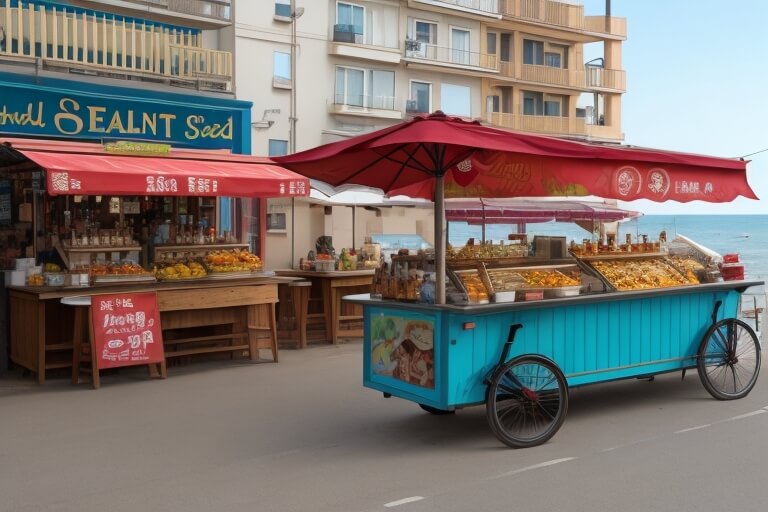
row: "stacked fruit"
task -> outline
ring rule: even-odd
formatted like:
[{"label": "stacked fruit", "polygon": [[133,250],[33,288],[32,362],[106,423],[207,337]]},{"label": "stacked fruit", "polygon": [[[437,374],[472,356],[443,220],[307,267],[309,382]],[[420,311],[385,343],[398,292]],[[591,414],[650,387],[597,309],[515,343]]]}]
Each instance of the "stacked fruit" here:
[{"label": "stacked fruit", "polygon": [[231,272],[258,271],[262,270],[263,266],[261,259],[256,255],[247,250],[212,250],[207,253],[205,257],[205,264],[210,272]]},{"label": "stacked fruit", "polygon": [[186,259],[182,260],[165,260],[157,264],[155,268],[155,274],[158,280],[169,280],[192,279],[205,277],[207,273],[202,263],[195,260]]}]

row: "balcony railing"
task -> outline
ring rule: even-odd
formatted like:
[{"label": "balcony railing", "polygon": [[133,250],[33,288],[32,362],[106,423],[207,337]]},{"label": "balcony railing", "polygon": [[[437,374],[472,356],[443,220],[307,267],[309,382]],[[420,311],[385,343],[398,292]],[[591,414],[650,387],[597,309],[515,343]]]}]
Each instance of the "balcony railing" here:
[{"label": "balcony railing", "polygon": [[454,6],[472,10],[484,12],[495,15],[499,14],[499,0],[432,0],[428,2],[433,5],[438,4],[447,4],[446,7],[452,7]]},{"label": "balcony railing", "polygon": [[343,24],[335,24],[333,31],[333,41],[338,42],[353,43],[360,44],[364,43],[363,33],[353,25]]},{"label": "balcony railing", "polygon": [[626,91],[626,72],[623,70],[616,70],[593,66],[585,66],[586,84],[588,88],[592,88],[611,89],[615,90]]},{"label": "balcony railing", "polygon": [[586,135],[586,124],[584,118],[574,118],[554,116],[523,115],[492,112],[486,113],[486,121],[496,126],[531,132],[553,134],[563,134]]},{"label": "balcony railing", "polygon": [[500,0],[499,11],[503,16],[515,18],[537,23],[552,25],[597,33],[608,34],[619,37],[626,37],[627,33],[626,24],[626,18],[609,17],[607,24],[605,16],[584,16],[584,6],[551,0]]},{"label": "balcony railing", "polygon": [[468,66],[469,67],[481,68],[488,71],[497,71],[497,61],[496,56],[452,48],[440,47],[435,45],[413,40],[406,40],[405,44],[404,57],[411,59],[419,59],[442,65]]},{"label": "balcony railing", "polygon": [[396,110],[396,100],[394,96],[376,96],[366,95],[344,94],[339,93],[335,95],[334,104],[354,108],[365,109],[388,110]]},{"label": "balcony railing", "polygon": [[522,64],[521,80],[540,83],[551,85],[556,85],[572,87],[584,87],[584,75],[583,71],[553,67],[549,66]]},{"label": "balcony railing", "polygon": [[594,66],[585,66],[585,70],[577,70],[538,65],[522,64],[520,76],[516,76],[513,62],[501,61],[499,67],[499,76],[506,77],[511,79],[537,83],[545,85],[567,87],[581,89],[610,89],[616,91],[626,91],[626,72],[622,70],[615,70]]},{"label": "balcony railing", "polygon": [[122,74],[169,82],[177,85],[216,90],[230,90],[233,74],[232,53],[201,48],[199,38],[193,34],[156,26],[99,17],[81,11],[76,12],[19,2],[20,8],[12,7],[10,0],[0,0],[0,32],[5,34],[4,42],[0,47],[0,55],[41,60],[44,65],[84,70],[96,74]]},{"label": "balcony railing", "polygon": [[175,13],[213,19],[227,22],[231,21],[231,0],[121,0],[136,5],[146,8],[152,7],[156,9],[165,9],[171,14]]}]

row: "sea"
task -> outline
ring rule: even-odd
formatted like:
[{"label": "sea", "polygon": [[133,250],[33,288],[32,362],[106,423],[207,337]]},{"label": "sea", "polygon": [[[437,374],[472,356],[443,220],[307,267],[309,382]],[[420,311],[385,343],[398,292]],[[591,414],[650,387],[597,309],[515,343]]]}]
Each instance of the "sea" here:
[{"label": "sea", "polygon": [[[646,234],[650,240],[657,240],[661,231],[666,231],[667,240],[672,241],[677,235],[681,235],[719,254],[738,254],[740,263],[744,265],[745,279],[768,282],[768,215],[645,215],[619,223],[617,240],[624,240],[627,233],[631,233],[633,238]],[[534,235],[555,236],[566,236],[568,244],[572,240],[579,242],[592,236],[590,232],[573,223],[550,222],[526,224],[526,231],[530,241]],[[448,239],[452,246],[464,246],[468,238],[474,237],[478,241],[482,239],[482,227],[460,222],[451,222],[448,227]],[[766,308],[766,286],[756,286],[747,290],[742,298],[742,310]],[[494,241],[507,240],[508,234],[517,232],[516,226],[500,224],[485,225],[485,239]]]}]

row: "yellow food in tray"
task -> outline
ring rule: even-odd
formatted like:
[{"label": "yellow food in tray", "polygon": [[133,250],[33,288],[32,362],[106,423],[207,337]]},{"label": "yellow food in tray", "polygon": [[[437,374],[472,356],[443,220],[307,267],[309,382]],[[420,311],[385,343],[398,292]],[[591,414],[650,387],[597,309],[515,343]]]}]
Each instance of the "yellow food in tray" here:
[{"label": "yellow food in tray", "polygon": [[487,302],[489,298],[488,292],[479,275],[475,273],[463,273],[458,274],[466,291],[469,302]]},{"label": "yellow food in tray", "polygon": [[161,267],[156,270],[156,277],[161,280],[173,280],[192,279],[205,277],[207,273],[205,269],[201,263],[194,261],[184,263],[177,263]]},{"label": "yellow food in tray", "polygon": [[205,257],[205,264],[211,272],[230,272],[253,271],[259,271],[264,267],[260,257],[246,250],[215,250],[208,252]]},{"label": "yellow food in tray", "polygon": [[580,280],[573,277],[568,276],[557,270],[533,270],[529,271],[518,271],[526,282],[526,286],[533,287],[553,287],[576,286],[581,284]]},{"label": "yellow food in tray", "polygon": [[606,278],[616,290],[623,291],[648,289],[687,285],[700,283],[693,272],[689,271],[684,275],[660,258],[646,260],[602,261],[591,261],[592,266]]}]

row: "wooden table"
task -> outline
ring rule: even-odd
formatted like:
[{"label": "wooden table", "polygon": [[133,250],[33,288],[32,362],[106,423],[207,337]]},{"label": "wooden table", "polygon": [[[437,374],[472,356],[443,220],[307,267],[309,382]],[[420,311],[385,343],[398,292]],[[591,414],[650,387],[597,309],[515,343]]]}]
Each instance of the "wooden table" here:
[{"label": "wooden table", "polygon": [[366,270],[338,271],[323,272],[281,269],[283,270],[274,270],[277,276],[284,277],[303,278],[312,282],[311,296],[317,298],[322,305],[322,315],[324,322],[326,341],[337,345],[339,337],[362,337],[363,332],[361,327],[352,328],[346,327],[344,324],[350,321],[362,321],[362,309],[359,305],[347,304],[342,305],[341,297],[347,295],[371,292],[374,274],[374,269]]},{"label": "wooden table", "polygon": [[[156,291],[163,329],[166,359],[215,352],[248,352],[251,359],[258,358],[258,349],[271,349],[275,362],[277,358],[277,341],[275,306],[278,301],[278,284],[295,279],[270,276],[223,279],[203,279],[191,281],[105,284],[78,288],[29,287],[9,287],[11,347],[11,361],[35,373],[40,384],[44,383],[47,369],[71,367],[72,361],[72,335],[74,331],[73,314],[60,301],[62,297],[148,291]],[[196,335],[194,329],[209,328],[214,331],[204,336]]]}]

